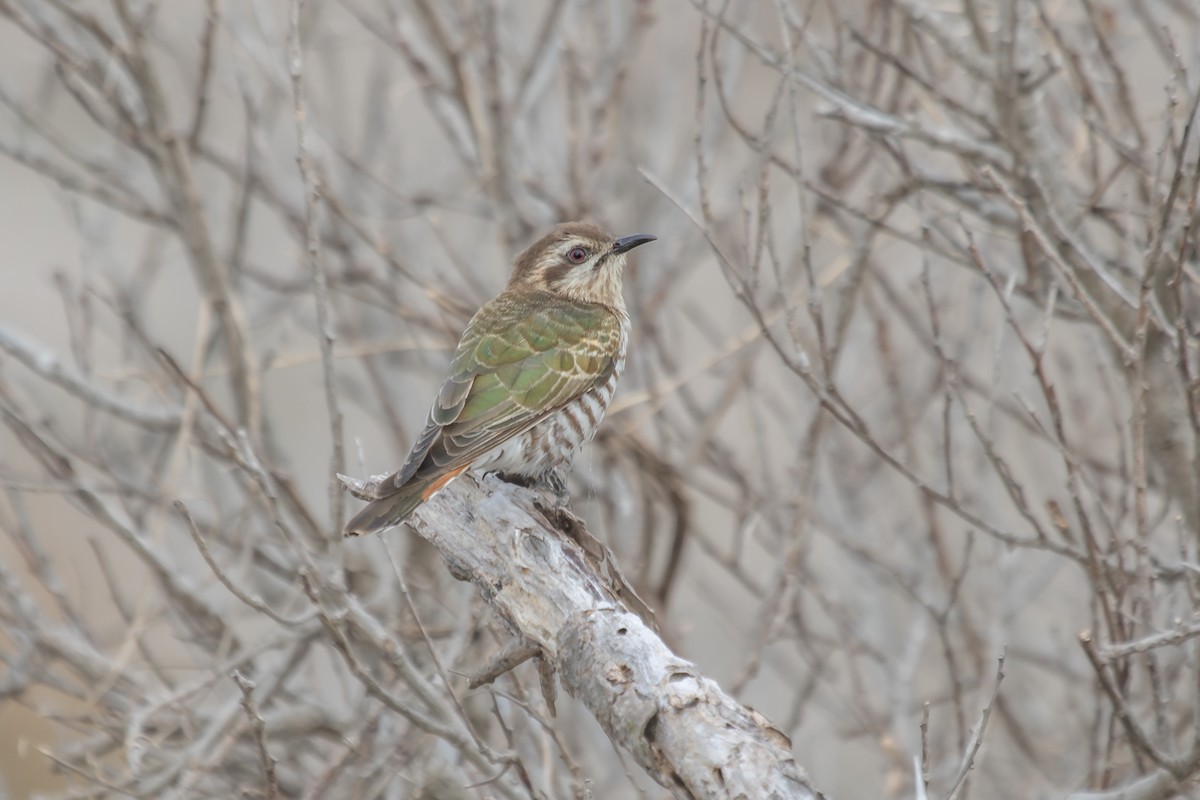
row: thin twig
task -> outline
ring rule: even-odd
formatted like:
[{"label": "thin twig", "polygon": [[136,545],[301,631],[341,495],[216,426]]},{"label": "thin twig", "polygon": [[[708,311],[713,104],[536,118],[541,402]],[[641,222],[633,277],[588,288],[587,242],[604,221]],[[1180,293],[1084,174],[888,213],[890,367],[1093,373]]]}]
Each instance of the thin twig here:
[{"label": "thin twig", "polygon": [[266,723],[259,710],[254,695],[256,684],[237,670],[231,674],[242,694],[242,706],[250,723],[251,728],[259,753],[265,784],[265,797],[269,800],[276,800],[280,794],[276,772],[276,759],[270,755],[268,748]]},{"label": "thin twig", "polygon": [[316,306],[318,343],[320,347],[326,403],[328,411],[331,439],[330,474],[328,482],[332,531],[339,530],[343,521],[345,499],[336,476],[345,471],[344,434],[344,420],[337,395],[333,353],[334,334],[328,281],[321,253],[317,221],[322,190],[315,180],[308,138],[307,111],[303,78],[303,55],[301,20],[304,0],[292,0],[289,17],[288,56],[297,138],[297,162],[305,193],[305,238]]}]

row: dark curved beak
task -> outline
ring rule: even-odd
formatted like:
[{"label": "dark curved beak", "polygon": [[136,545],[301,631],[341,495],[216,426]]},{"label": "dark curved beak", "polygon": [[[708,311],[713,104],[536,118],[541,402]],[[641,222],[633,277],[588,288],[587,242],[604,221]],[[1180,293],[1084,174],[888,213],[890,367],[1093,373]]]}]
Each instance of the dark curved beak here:
[{"label": "dark curved beak", "polygon": [[655,241],[658,237],[648,234],[636,234],[617,239],[614,243],[611,252],[614,254],[624,253],[634,248],[649,242]]}]

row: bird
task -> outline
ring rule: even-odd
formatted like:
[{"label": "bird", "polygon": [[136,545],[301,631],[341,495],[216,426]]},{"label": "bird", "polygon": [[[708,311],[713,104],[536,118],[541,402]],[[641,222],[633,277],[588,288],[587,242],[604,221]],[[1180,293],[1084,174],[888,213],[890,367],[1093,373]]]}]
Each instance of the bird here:
[{"label": "bird", "polygon": [[625,365],[631,322],[622,296],[622,277],[629,251],[658,238],[645,233],[615,238],[590,222],[570,222],[557,225],[516,257],[506,289],[482,306],[467,325],[428,416],[428,420],[402,467],[371,487],[368,504],[345,524],[344,536],[375,534],[405,521],[423,503],[465,471],[496,472],[507,479],[528,485],[550,485],[560,497],[565,496],[565,475],[577,451],[594,437]]}]

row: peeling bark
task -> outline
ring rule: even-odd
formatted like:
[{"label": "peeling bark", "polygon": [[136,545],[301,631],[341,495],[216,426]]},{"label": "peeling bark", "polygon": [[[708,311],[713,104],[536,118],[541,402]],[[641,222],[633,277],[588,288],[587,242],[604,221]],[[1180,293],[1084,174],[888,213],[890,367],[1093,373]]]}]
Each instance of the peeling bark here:
[{"label": "peeling bark", "polygon": [[536,494],[489,476],[480,479],[465,474],[419,509],[411,521],[416,532],[439,550],[454,577],[472,582],[515,634],[537,645],[557,671],[562,687],[590,710],[614,743],[629,752],[651,777],[679,798],[806,798],[821,798],[792,756],[790,740],[761,715],[737,702],[692,664],[674,654],[648,625],[618,600],[618,589],[595,569],[583,549],[552,525]]}]

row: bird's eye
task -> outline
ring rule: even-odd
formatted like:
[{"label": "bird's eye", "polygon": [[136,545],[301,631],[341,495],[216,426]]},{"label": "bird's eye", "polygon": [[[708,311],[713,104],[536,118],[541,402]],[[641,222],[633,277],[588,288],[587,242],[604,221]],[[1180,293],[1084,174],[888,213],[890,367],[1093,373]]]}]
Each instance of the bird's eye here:
[{"label": "bird's eye", "polygon": [[587,260],[588,254],[587,250],[585,248],[577,246],[568,251],[567,257],[570,262],[574,264],[580,264]]}]

